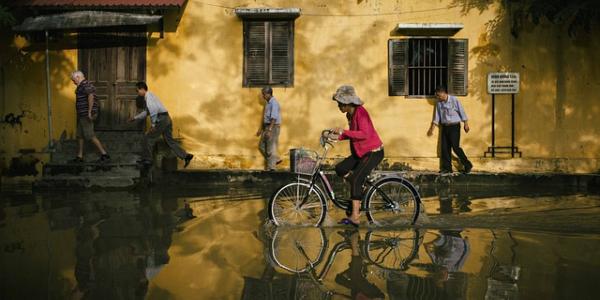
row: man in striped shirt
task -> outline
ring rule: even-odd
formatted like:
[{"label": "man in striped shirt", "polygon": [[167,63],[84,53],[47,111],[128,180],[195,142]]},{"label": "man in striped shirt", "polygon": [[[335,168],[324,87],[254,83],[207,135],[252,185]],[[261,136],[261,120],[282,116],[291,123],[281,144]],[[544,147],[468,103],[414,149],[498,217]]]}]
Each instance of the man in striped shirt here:
[{"label": "man in striped shirt", "polygon": [[83,162],[83,152],[84,140],[91,140],[101,154],[100,158],[97,162],[106,162],[110,160],[110,158],[103,146],[96,136],[94,130],[94,121],[98,114],[98,104],[95,87],[87,80],[81,71],[76,71],[71,74],[71,81],[77,86],[75,91],[76,97],[76,102],[75,102],[77,117],[77,129],[76,133],[79,143],[78,154],[73,160],[73,162],[79,163]]}]

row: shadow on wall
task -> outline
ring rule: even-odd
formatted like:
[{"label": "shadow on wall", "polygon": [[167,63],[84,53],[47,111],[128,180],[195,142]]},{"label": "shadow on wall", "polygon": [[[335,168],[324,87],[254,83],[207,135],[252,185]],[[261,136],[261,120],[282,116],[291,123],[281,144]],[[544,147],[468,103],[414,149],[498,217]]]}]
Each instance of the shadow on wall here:
[{"label": "shadow on wall", "polygon": [[[0,155],[6,161],[10,161],[10,167],[3,164],[3,173],[18,175],[34,175],[32,169],[27,168],[23,169],[21,161],[30,160],[30,156],[23,156],[18,153],[25,151],[42,152],[48,141],[48,126],[47,117],[48,111],[46,97],[45,48],[42,37],[34,33],[25,37],[3,29],[0,33],[0,100]],[[51,69],[50,78],[55,124],[53,130],[57,133],[65,130],[65,125],[69,123],[63,114],[72,110],[72,102],[66,100],[61,96],[61,92],[70,84],[69,75],[76,67],[65,50],[72,49],[72,42],[67,38],[52,35],[50,54]]]},{"label": "shadow on wall", "polygon": [[[374,112],[389,110],[393,104],[383,100],[387,97],[387,60],[367,60],[365,53],[387,55],[387,49],[378,43],[387,32],[387,23],[376,20],[352,30],[347,30],[329,18],[313,18],[308,23],[299,18],[296,26],[295,47],[303,51],[296,53],[296,77],[295,88],[289,92],[290,98],[301,99],[302,103],[294,104],[295,110],[287,115],[286,123],[294,125],[281,128],[289,138],[288,145],[316,145],[319,133],[322,129],[334,126],[347,127],[347,121],[332,99],[332,95],[341,84],[349,84],[355,87],[359,96],[365,101],[365,107],[369,112],[376,128],[383,126],[383,122],[377,122],[378,117]],[[389,139],[382,135],[385,144],[402,145],[408,142],[402,138]],[[325,40],[314,33],[319,31],[327,27],[329,39]],[[343,14],[344,7],[330,8],[330,14]],[[343,148],[343,152],[335,149],[333,153],[348,154],[346,144],[341,144],[336,148]]]},{"label": "shadow on wall", "polygon": [[[600,87],[597,79],[600,74],[600,53],[596,50],[600,45],[595,37],[600,34],[600,29],[596,26],[590,28],[589,32],[580,31],[577,36],[569,36],[570,25],[565,22],[552,23],[538,15],[537,25],[533,23],[524,16],[523,8],[511,3],[498,4],[493,1],[477,1],[455,0],[452,5],[462,4],[464,15],[474,9],[480,11],[497,9],[497,17],[486,25],[488,31],[481,35],[475,44],[473,40],[470,54],[475,56],[477,61],[476,67],[471,70],[469,92],[476,98],[481,100],[487,108],[487,118],[491,121],[491,96],[487,92],[487,77],[479,75],[497,71],[519,72],[521,76],[520,92],[517,96],[515,121],[516,125],[516,143],[526,157],[575,158],[595,158],[600,152],[600,129],[594,119],[600,112],[600,105],[592,99],[597,98],[594,91]],[[496,101],[496,138],[510,143],[511,126],[510,119],[510,96],[499,96]],[[487,130],[491,131],[491,123],[487,123]],[[526,3],[536,2],[532,0]]]},{"label": "shadow on wall", "polygon": [[[166,102],[179,101],[198,108],[173,114],[175,127],[185,128],[185,139],[190,149],[209,149],[215,153],[259,154],[251,149],[258,141],[254,134],[260,125],[264,102],[260,98],[260,88],[241,88],[243,71],[243,46],[242,21],[226,9],[202,6],[198,3],[190,2],[176,36],[172,35],[149,46],[149,75],[155,80],[161,81],[163,93],[171,88],[171,95],[160,95]],[[327,127],[348,125],[330,97],[340,84],[354,84],[360,96],[367,100],[366,108],[372,113],[377,110],[383,111],[390,106],[382,100],[387,97],[387,64],[384,60],[374,63],[362,53],[380,53],[387,56],[387,50],[376,43],[387,30],[387,24],[376,20],[356,31],[350,31],[330,22],[329,18],[311,18],[310,22],[304,22],[301,17],[295,22],[295,49],[303,49],[295,52],[295,80],[293,88],[287,89],[275,87],[274,95],[282,103],[284,122],[281,135],[281,145],[316,147],[319,131]],[[336,38],[322,43],[320,35],[314,35],[324,26],[335,26],[330,35]],[[200,99],[173,99],[173,94],[191,95]],[[385,142],[400,145],[408,142],[400,137]],[[166,86],[162,82],[169,82],[174,79],[177,88]],[[190,67],[199,69],[194,72],[180,71]],[[339,7],[331,14],[342,13],[344,7]],[[360,84],[367,81],[380,81],[376,84]],[[288,149],[280,149],[280,154],[284,156]],[[250,124],[243,123],[239,120],[250,120]],[[225,34],[236,38],[224,39]],[[348,149],[343,145],[344,155]]]},{"label": "shadow on wall", "polygon": [[[239,25],[239,32],[229,18],[239,22],[236,16],[227,12],[217,23],[210,18],[223,14],[222,8],[206,7],[199,3],[189,2],[185,13],[176,35],[171,35],[162,40],[150,41],[148,54],[148,75],[156,81],[174,82],[175,87],[161,85],[161,97],[168,103],[182,102],[188,109],[172,115],[175,128],[185,128],[185,142],[193,148],[206,148],[206,143],[210,141],[210,148],[215,149],[216,153],[227,153],[228,151],[253,142],[256,138],[252,136],[234,140],[229,133],[239,131],[231,121],[233,119],[252,119],[262,108],[255,105],[255,101],[243,105],[248,99],[238,99],[239,89],[231,90],[241,86],[241,65],[231,61],[223,61],[223,58],[237,58],[242,52],[242,41],[240,37],[238,45],[223,46],[223,35],[235,31],[236,35],[242,36],[241,23]],[[181,69],[185,66],[198,68],[193,72]],[[254,100],[254,90],[249,89],[248,96]],[[185,95],[188,99],[173,99],[179,95]],[[207,13],[206,9],[216,10],[214,15]],[[239,82],[231,83],[232,78],[240,78]],[[221,84],[217,86],[207,84],[216,82]],[[179,94],[166,94],[168,91]],[[261,120],[257,119],[257,127]],[[202,103],[198,107],[195,103]]]}]

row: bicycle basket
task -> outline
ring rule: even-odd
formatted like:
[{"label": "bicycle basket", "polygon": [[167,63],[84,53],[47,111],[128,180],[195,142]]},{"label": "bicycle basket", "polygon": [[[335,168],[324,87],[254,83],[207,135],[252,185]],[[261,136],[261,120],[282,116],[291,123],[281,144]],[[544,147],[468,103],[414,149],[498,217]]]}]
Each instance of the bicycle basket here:
[{"label": "bicycle basket", "polygon": [[312,175],[315,173],[317,166],[317,153],[314,151],[301,148],[299,149],[290,149],[290,168],[291,172],[298,174],[305,175]]}]

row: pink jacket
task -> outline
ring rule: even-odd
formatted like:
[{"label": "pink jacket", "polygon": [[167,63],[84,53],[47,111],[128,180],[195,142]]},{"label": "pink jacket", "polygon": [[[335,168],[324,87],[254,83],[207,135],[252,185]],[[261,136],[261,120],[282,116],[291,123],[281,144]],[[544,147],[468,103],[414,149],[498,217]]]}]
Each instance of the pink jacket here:
[{"label": "pink jacket", "polygon": [[351,143],[351,146],[358,157],[360,158],[369,152],[382,146],[382,142],[378,135],[366,110],[363,106],[357,106],[354,114],[350,123],[350,129],[343,132],[339,137],[339,140],[350,139]]}]

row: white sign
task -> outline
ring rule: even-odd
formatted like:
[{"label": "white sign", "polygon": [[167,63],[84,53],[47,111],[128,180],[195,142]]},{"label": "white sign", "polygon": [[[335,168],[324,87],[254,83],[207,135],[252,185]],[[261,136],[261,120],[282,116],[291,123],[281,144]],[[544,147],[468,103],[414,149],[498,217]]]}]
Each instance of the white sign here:
[{"label": "white sign", "polygon": [[503,73],[500,72],[496,73],[488,73],[488,93],[493,94],[515,94],[519,93],[520,78],[519,73],[503,72]]}]

